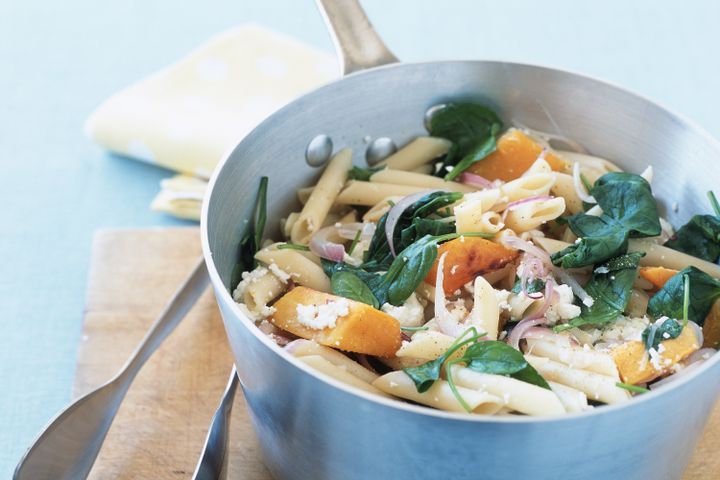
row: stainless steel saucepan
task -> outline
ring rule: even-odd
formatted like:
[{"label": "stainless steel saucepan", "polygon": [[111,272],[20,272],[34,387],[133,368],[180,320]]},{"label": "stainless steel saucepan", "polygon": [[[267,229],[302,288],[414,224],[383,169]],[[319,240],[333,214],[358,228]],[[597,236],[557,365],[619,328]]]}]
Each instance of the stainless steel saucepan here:
[{"label": "stainless steel saucepan", "polygon": [[700,128],[651,101],[613,85],[578,74],[538,66],[494,61],[452,61],[400,64],[382,43],[355,0],[320,0],[343,60],[345,77],[297,99],[268,118],[239,143],[215,171],[203,212],[202,232],[205,257],[254,424],[268,468],[277,479],[413,479],[604,478],[619,479],[680,478],[720,390],[720,355],[664,388],[641,396],[624,405],[600,407],[590,412],[555,418],[469,416],[442,412],[373,396],[319,375],[290,356],[260,332],[231,299],[228,286],[243,222],[249,216],[260,175],[270,176],[268,216],[272,223],[297,206],[296,188],[311,185],[321,172],[306,163],[304,153],[309,141],[318,134],[330,135],[336,148],[352,147],[356,164],[364,164],[366,137],[390,137],[399,145],[424,132],[423,117],[429,107],[452,100],[474,100],[494,107],[508,124],[511,119],[540,130],[556,132],[578,141],[595,154],[616,161],[628,171],[639,173],[649,164],[654,166],[653,190],[670,220],[679,225],[704,207],[704,192],[715,187],[720,173],[720,144]]}]

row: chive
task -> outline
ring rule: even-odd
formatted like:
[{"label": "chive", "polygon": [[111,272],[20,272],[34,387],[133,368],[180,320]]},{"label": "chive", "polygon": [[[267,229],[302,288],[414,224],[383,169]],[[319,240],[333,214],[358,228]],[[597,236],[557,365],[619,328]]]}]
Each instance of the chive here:
[{"label": "chive", "polygon": [[286,243],[282,243],[277,246],[278,249],[290,249],[304,251],[310,251],[309,247],[305,245],[298,244],[287,242]]},{"label": "chive", "polygon": [[350,246],[348,251],[348,255],[352,255],[352,254],[358,243],[361,234],[361,230],[358,230]]},{"label": "chive", "polygon": [[708,191],[707,194],[716,216],[720,218],[720,204],[717,199],[713,191]]},{"label": "chive", "polygon": [[391,207],[395,206],[395,202],[391,200],[387,200],[387,202],[389,205]]},{"label": "chive", "polygon": [[689,302],[690,282],[689,277],[686,273],[683,277],[684,285],[683,310],[683,322],[682,324],[684,328],[688,322],[689,310]]},{"label": "chive", "polygon": [[624,383],[620,382],[616,382],[616,386],[623,389],[627,390],[631,392],[640,394],[649,392],[651,391],[647,388],[638,386]]},{"label": "chive", "polygon": [[429,327],[427,326],[411,327],[401,326],[400,329],[404,331],[408,331],[412,332],[429,330]]},{"label": "chive", "polygon": [[589,195],[589,193],[592,188],[592,186],[589,181],[583,173],[580,173],[580,179]]},{"label": "chive", "polygon": [[460,393],[457,389],[452,374],[452,366],[460,361],[458,359],[448,362],[446,367],[447,379],[449,385],[453,394],[460,404],[469,414],[472,410]]}]

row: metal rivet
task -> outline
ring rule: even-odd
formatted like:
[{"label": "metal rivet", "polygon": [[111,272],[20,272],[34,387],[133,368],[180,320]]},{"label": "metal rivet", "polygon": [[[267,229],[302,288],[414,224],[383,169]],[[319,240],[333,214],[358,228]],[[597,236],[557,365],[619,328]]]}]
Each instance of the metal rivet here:
[{"label": "metal rivet", "polygon": [[397,147],[391,139],[386,137],[381,137],[371,141],[366,150],[366,161],[369,166],[373,166],[382,161],[397,151]]},{"label": "metal rivet", "polygon": [[447,104],[438,104],[428,108],[424,116],[424,125],[427,131],[431,133],[431,121],[433,116],[440,110],[444,108]]},{"label": "metal rivet", "polygon": [[331,158],[333,150],[333,144],[331,138],[324,134],[319,134],[312,139],[307,146],[305,154],[308,165],[315,167],[320,167],[326,164]]}]

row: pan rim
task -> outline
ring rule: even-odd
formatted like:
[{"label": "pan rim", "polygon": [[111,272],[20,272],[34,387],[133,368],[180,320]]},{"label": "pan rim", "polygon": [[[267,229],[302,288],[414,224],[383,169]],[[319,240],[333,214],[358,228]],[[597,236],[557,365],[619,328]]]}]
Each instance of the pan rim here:
[{"label": "pan rim", "polygon": [[403,62],[384,65],[356,72],[329,82],[298,97],[271,114],[242,138],[235,146],[228,150],[215,168],[208,184],[201,214],[201,239],[203,255],[216,296],[220,294],[222,300],[232,312],[257,339],[291,366],[312,377],[346,393],[377,404],[402,411],[406,413],[438,418],[448,421],[501,424],[541,424],[588,419],[601,415],[610,415],[617,411],[637,408],[695,379],[720,363],[720,355],[716,354],[693,371],[659,389],[632,398],[627,402],[594,408],[581,412],[539,417],[527,416],[487,416],[443,411],[408,403],[401,400],[381,397],[340,382],[315,370],[288,353],[260,331],[255,325],[241,310],[222,281],[215,265],[209,243],[208,218],[210,205],[216,183],[230,158],[240,145],[248,138],[265,127],[269,121],[292,107],[298,102],[346,80],[374,74],[380,71],[422,66],[454,64],[498,64],[530,68],[557,74],[564,74],[595,82],[638,98],[659,108],[711,144],[720,152],[720,142],[701,126],[691,119],[646,96],[609,81],[568,69],[562,69],[536,64],[498,60],[441,60],[437,61]]}]

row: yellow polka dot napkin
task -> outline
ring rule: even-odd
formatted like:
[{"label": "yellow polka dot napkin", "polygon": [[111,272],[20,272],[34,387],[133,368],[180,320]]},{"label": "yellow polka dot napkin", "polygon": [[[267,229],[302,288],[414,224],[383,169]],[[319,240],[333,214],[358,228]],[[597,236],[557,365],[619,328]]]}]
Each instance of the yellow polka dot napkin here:
[{"label": "yellow polka dot napkin", "polygon": [[86,123],[86,132],[91,139],[114,152],[175,170],[184,174],[162,182],[160,193],[151,208],[185,218],[198,219],[206,180],[218,161],[263,119],[294,98],[338,76],[339,70],[334,57],[287,36],[256,25],[243,25],[215,36],[176,63],[126,88],[110,97],[91,114]]}]

